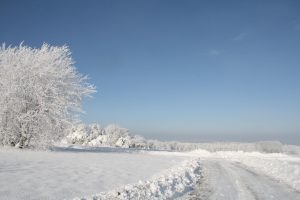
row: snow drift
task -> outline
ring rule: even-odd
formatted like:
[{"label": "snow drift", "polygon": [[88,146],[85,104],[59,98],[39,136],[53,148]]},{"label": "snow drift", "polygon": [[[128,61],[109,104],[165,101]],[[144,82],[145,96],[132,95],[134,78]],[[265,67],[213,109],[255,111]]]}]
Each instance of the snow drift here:
[{"label": "snow drift", "polygon": [[129,185],[107,192],[100,193],[89,197],[77,198],[75,199],[88,200],[106,200],[110,199],[123,200],[138,200],[142,199],[147,200],[155,200],[174,199],[181,196],[186,193],[192,190],[196,183],[201,177],[201,167],[199,158],[193,160],[185,161],[181,166],[172,168],[172,169],[166,171],[159,176],[153,177],[153,179],[146,181],[141,181],[137,184]]}]

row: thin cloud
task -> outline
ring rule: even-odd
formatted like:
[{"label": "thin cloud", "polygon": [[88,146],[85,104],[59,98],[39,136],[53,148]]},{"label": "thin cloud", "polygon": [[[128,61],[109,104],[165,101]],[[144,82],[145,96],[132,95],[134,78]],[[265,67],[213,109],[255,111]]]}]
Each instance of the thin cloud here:
[{"label": "thin cloud", "polygon": [[296,31],[300,31],[300,22],[299,24],[295,24],[294,27],[294,28]]},{"label": "thin cloud", "polygon": [[220,55],[220,51],[216,50],[217,49],[213,49],[208,52],[210,55]]},{"label": "thin cloud", "polygon": [[294,30],[299,31],[300,31],[300,21],[298,20],[295,20],[291,21],[292,26]]},{"label": "thin cloud", "polygon": [[248,34],[244,32],[239,34],[232,39],[235,41],[239,41],[244,40],[244,39],[247,35]]}]

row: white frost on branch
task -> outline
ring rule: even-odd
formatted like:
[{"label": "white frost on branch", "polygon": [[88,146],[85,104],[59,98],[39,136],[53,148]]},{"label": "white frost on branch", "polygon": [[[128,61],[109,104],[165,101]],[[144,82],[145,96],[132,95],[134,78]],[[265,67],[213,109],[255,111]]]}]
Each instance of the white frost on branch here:
[{"label": "white frost on branch", "polygon": [[83,98],[91,95],[95,90],[94,86],[87,82],[87,77],[79,73],[74,66],[74,62],[71,56],[71,52],[67,46],[57,47],[44,44],[39,48],[33,48],[22,45],[15,47],[6,47],[4,44],[0,49],[0,142],[4,145],[9,145],[21,147],[32,146],[44,147],[63,136],[71,125],[78,120],[77,113],[82,112],[81,105]]}]

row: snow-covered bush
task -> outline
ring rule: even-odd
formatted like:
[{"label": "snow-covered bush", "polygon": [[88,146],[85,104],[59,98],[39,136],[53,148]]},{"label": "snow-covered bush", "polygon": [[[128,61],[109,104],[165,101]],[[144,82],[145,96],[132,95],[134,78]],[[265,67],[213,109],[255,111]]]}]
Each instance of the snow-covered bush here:
[{"label": "snow-covered bush", "polygon": [[0,142],[4,145],[9,145],[21,147],[34,146],[42,147],[47,145],[63,136],[69,128],[77,119],[76,113],[81,112],[81,104],[84,97],[88,96],[95,91],[94,87],[87,83],[87,77],[80,74],[74,66],[70,51],[67,46],[57,47],[51,46],[47,44],[43,44],[41,48],[31,48],[21,44],[19,47],[6,47],[4,44],[0,49]]},{"label": "snow-covered bush", "polygon": [[294,145],[283,145],[283,152],[290,154],[296,155],[300,155],[300,146]]},{"label": "snow-covered bush", "polygon": [[103,128],[98,124],[84,125],[86,124],[80,124],[74,126],[64,140],[67,144],[77,144],[86,146],[99,147],[107,146],[110,147],[135,148],[146,148],[146,143],[143,137],[130,135],[127,129],[119,127],[118,125],[112,124],[108,125],[107,127]]},{"label": "snow-covered bush", "polygon": [[274,153],[279,153],[283,152],[283,146],[280,142],[276,141],[260,141],[262,142],[257,142],[256,145],[259,152]]},{"label": "snow-covered bush", "polygon": [[252,152],[275,153],[279,153],[284,151],[283,146],[280,142],[276,141],[264,141],[255,143],[251,143],[229,142],[221,142],[199,143],[189,143],[172,141],[166,142],[155,140],[148,140],[147,143],[147,148],[152,149],[160,150],[181,151],[190,151],[198,149],[202,149],[206,150],[210,152],[225,151],[237,151]]}]

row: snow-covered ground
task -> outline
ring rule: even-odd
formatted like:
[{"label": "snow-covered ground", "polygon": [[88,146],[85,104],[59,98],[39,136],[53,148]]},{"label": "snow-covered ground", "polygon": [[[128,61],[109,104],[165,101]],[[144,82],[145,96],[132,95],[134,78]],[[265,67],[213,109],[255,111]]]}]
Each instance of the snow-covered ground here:
[{"label": "snow-covered ground", "polygon": [[94,148],[73,146],[72,148],[66,147],[60,147],[51,152],[33,151],[22,151],[14,149],[0,149],[0,196],[4,199],[113,199],[125,200],[152,199],[190,199],[215,200],[219,199],[226,200],[267,200],[271,199],[278,200],[300,200],[300,157],[279,153],[267,154],[255,152],[227,151],[210,152],[203,150],[188,152],[149,151],[133,149],[109,148]]},{"label": "snow-covered ground", "polygon": [[126,184],[132,184],[149,179],[154,175],[179,164],[188,158],[184,156],[157,155],[135,152],[113,152],[85,151],[57,151],[53,152],[6,149],[0,148],[0,199],[24,199],[28,200],[39,199],[71,199],[77,197],[88,196],[101,192],[111,190]]},{"label": "snow-covered ground", "polygon": [[173,167],[170,169],[166,170],[159,175],[155,176],[149,180],[143,181],[139,181],[139,183],[131,185],[127,185],[108,192],[103,192],[99,194],[88,196],[90,197],[79,198],[75,199],[90,200],[105,200],[109,199],[126,200],[141,200],[139,199],[148,200],[155,200],[174,199],[179,198],[185,194],[192,191],[197,182],[201,179],[202,170],[200,166],[200,159],[194,159],[192,160],[188,160],[184,162],[179,166]]}]

